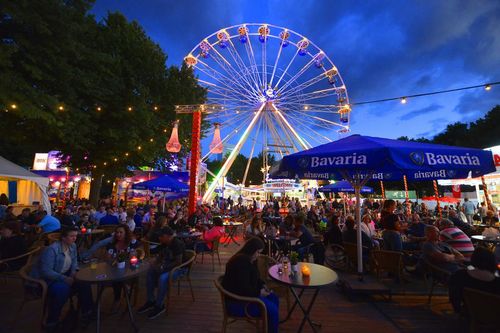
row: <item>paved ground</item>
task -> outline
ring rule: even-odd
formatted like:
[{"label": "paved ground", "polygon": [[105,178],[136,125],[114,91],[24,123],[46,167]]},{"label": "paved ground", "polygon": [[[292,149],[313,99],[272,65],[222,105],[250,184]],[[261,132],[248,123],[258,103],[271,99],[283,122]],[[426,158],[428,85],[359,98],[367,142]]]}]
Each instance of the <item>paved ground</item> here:
[{"label": "paved ground", "polygon": [[[311,313],[314,320],[322,323],[321,332],[368,332],[372,333],[411,332],[467,332],[467,325],[456,319],[451,313],[446,296],[436,296],[430,306],[426,303],[427,299],[416,291],[414,287],[399,287],[398,294],[389,302],[379,297],[360,297],[350,301],[332,285],[322,290]],[[218,276],[223,274],[225,261],[239,248],[233,244],[226,248],[221,248],[222,266],[216,265],[216,269],[213,273],[209,257],[205,257],[205,263],[196,262],[192,275],[196,301],[192,302],[186,285],[181,288],[181,295],[174,294],[169,313],[154,320],[148,320],[145,315],[136,314],[137,323],[142,332],[221,332],[222,314],[220,297],[212,281]],[[14,322],[19,304],[21,287],[19,281],[4,283],[0,279],[0,332],[34,332],[38,331],[37,315],[40,304],[36,302],[27,305]],[[112,297],[112,289],[107,289],[104,296],[102,332],[132,332],[127,315],[109,315],[109,309]],[[280,332],[295,332],[302,317],[300,312],[296,310],[291,320],[280,326]],[[255,332],[255,328],[244,322],[229,326],[228,332]],[[144,302],[144,279],[141,279],[141,288],[137,307]],[[84,332],[95,332],[95,325],[91,324]],[[284,303],[281,309],[282,317],[287,312]],[[304,332],[312,332],[310,328],[306,326]],[[421,283],[419,289],[424,287]]]}]

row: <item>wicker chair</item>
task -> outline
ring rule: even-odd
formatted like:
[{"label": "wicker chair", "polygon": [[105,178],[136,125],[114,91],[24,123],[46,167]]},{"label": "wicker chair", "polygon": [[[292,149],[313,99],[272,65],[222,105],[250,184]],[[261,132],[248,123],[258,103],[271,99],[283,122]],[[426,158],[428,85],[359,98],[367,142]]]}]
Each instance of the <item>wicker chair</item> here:
[{"label": "wicker chair", "polygon": [[430,281],[430,285],[428,295],[428,303],[431,304],[431,299],[433,295],[434,289],[437,285],[447,286],[451,273],[433,264],[427,259],[422,259],[422,262],[424,270],[424,277],[426,281],[427,285],[429,285],[429,279]]},{"label": "wicker chair", "polygon": [[151,245],[155,245],[157,246],[161,244],[159,243],[153,242],[148,240],[144,238],[142,238],[141,241],[141,243],[143,247],[145,255],[145,258],[147,258],[151,257]]},{"label": "wicker chair", "polygon": [[401,281],[402,275],[403,264],[402,259],[402,252],[395,251],[379,250],[372,250],[372,256],[375,272],[378,280],[380,277],[380,272],[383,271],[393,274],[397,281]]},{"label": "wicker chair", "polygon": [[[351,269],[355,269],[357,266],[357,257],[358,259],[357,252],[357,244],[353,243],[343,243],[343,247],[347,258],[347,262],[349,266]],[[365,270],[368,263],[364,260],[363,259],[363,264]],[[363,246],[363,251],[367,251],[368,249],[367,247]]]},{"label": "wicker chair", "polygon": [[38,253],[41,249],[41,247],[36,247],[21,255],[14,257],[4,259],[0,260],[0,269],[2,269],[2,272],[0,273],[0,277],[4,279],[11,278],[18,278],[19,271],[14,270],[10,269],[10,263],[17,260],[21,259],[26,258],[26,262],[25,265],[31,263],[32,261],[33,256]]},{"label": "wicker chair", "polygon": [[60,240],[61,238],[61,233],[59,232],[52,232],[54,233],[50,233],[46,235],[48,242],[49,245],[54,243],[55,242]]},{"label": "wicker chair", "polygon": [[[169,276],[168,284],[169,284],[166,302],[165,306],[168,311],[171,295],[171,291],[173,290],[174,284],[177,281],[177,294],[180,295],[180,288],[181,280],[185,280],[188,282],[193,302],[195,301],[195,298],[191,282],[190,275],[191,271],[196,255],[195,251],[191,250],[186,250],[184,253],[184,257],[185,261],[180,265],[175,267],[170,271]],[[177,271],[182,269],[186,269],[186,273],[180,276],[176,279],[172,278]]]},{"label": "wicker chair", "polygon": [[217,237],[212,243],[212,249],[207,251],[201,251],[201,252],[196,254],[195,261],[198,256],[201,253],[202,258],[201,261],[202,265],[204,260],[204,255],[205,253],[209,254],[212,258],[212,271],[215,271],[215,255],[217,255],[219,265],[221,265],[219,250],[220,241],[220,237]]},{"label": "wicker chair", "polygon": [[277,263],[275,259],[269,256],[260,254],[257,259],[257,266],[259,271],[260,279],[264,281],[269,288],[273,290],[276,295],[280,297],[285,297],[287,305],[287,310],[289,311],[291,306],[290,295],[290,291],[288,287],[279,284],[275,282],[269,278],[268,269],[273,265]]},{"label": "wicker chair", "polygon": [[22,267],[19,273],[23,281],[24,288],[23,289],[23,298],[22,303],[19,308],[17,312],[15,321],[16,321],[24,307],[25,304],[29,302],[39,300],[41,301],[40,322],[40,327],[43,327],[45,319],[46,314],[47,296],[48,288],[47,283],[43,280],[34,278],[30,276],[30,272],[33,264],[31,262]]},{"label": "wicker chair", "polygon": [[488,328],[497,332],[500,326],[500,318],[498,315],[498,306],[500,303],[500,296],[473,289],[465,288],[464,291],[464,298],[467,309],[470,316],[470,332],[472,333],[481,332],[481,328]]},{"label": "wicker chair", "polygon": [[[221,276],[214,281],[216,287],[219,291],[221,298],[223,310],[223,323],[222,332],[225,333],[227,332],[227,326],[235,322],[240,320],[244,320],[253,324],[256,328],[257,332],[261,332],[268,333],[267,321],[268,322],[266,305],[263,301],[256,297],[245,297],[241,296],[231,293],[223,288],[221,284],[223,276]],[[228,306],[227,301],[233,301],[240,302],[245,305],[245,316],[241,317],[231,315],[227,309]],[[248,306],[251,304],[256,304],[260,309],[261,316],[257,317],[251,316],[248,312]]]}]

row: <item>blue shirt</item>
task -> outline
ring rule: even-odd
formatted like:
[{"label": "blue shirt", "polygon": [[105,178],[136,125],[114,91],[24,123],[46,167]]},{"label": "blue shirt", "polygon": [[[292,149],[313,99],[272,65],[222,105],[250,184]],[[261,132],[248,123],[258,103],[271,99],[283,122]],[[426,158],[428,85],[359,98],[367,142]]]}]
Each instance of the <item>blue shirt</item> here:
[{"label": "blue shirt", "polygon": [[407,234],[410,235],[417,237],[424,237],[425,235],[425,224],[421,223],[413,223],[409,226]]},{"label": "blue shirt", "polygon": [[104,212],[96,211],[93,216],[93,219],[96,221],[100,221],[100,219],[104,217],[108,213]]},{"label": "blue shirt", "polygon": [[137,214],[134,215],[134,221],[136,225],[136,227],[142,227],[143,216],[142,215],[137,213]]},{"label": "blue shirt", "polygon": [[56,218],[55,217],[50,215],[46,215],[39,223],[38,226],[42,228],[43,233],[48,233],[56,231],[60,229],[61,227],[60,221]]},{"label": "blue shirt", "polygon": [[312,235],[308,229],[303,225],[300,226],[301,236],[299,237],[300,243],[302,246],[306,246],[310,244],[314,243],[314,239]]},{"label": "blue shirt", "polygon": [[106,215],[100,219],[99,224],[100,225],[118,225],[119,223],[118,219],[116,216],[112,215]]}]

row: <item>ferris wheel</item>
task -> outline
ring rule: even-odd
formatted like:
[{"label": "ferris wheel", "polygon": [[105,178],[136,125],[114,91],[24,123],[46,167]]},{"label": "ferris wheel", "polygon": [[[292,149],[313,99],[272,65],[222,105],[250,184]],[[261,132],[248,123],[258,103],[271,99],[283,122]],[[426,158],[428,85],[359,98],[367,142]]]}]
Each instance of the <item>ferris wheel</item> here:
[{"label": "ferris wheel", "polygon": [[326,54],[317,46],[307,38],[289,29],[268,24],[249,23],[224,28],[210,35],[197,44],[184,59],[187,66],[193,68],[199,83],[207,89],[207,105],[212,105],[213,112],[208,112],[204,119],[213,123],[214,137],[208,151],[201,158],[207,160],[213,154],[221,153],[224,144],[233,148],[218,174],[214,175],[214,180],[203,197],[204,202],[208,200],[219,185],[219,181],[227,175],[237,155],[244,150],[250,157],[242,182],[244,185],[253,155],[261,151],[264,157],[263,166],[251,166],[261,168],[264,174],[268,171],[267,158],[268,154],[274,154],[279,158],[291,153],[310,148],[317,145],[332,141],[332,137],[349,131],[350,106],[346,87],[337,68]]}]

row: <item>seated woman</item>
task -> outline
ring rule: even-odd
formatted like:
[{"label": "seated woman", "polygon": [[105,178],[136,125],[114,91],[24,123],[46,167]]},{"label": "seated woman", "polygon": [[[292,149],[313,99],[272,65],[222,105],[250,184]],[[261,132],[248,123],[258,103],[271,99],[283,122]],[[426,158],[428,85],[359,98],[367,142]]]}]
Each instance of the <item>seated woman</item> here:
[{"label": "seated woman", "polygon": [[489,293],[500,295],[500,278],[495,275],[497,267],[494,255],[486,249],[478,246],[473,253],[471,259],[471,265],[475,268],[471,270],[465,269],[456,271],[451,277],[449,283],[449,298],[455,312],[460,313],[463,307],[463,294],[464,288],[468,288],[475,289]]},{"label": "seated woman", "polygon": [[[120,225],[115,228],[112,241],[106,247],[108,260],[112,261],[116,260],[118,254],[123,253],[128,253],[128,254],[138,248],[139,243],[134,237],[132,233],[129,229],[127,225]],[[118,311],[121,294],[121,290],[123,287],[123,283],[117,282],[119,283],[113,283],[114,297],[114,302],[112,308],[112,314]]]},{"label": "seated woman", "polygon": [[333,268],[336,263],[343,258],[343,251],[333,245],[342,245],[342,233],[338,225],[339,223],[339,219],[338,215],[332,215],[330,222],[330,227],[323,236],[323,240],[325,248],[324,258],[325,257],[324,264],[328,267]]},{"label": "seated woman", "polygon": [[[262,251],[264,247],[264,243],[259,238],[253,237],[247,241],[239,251],[231,257],[226,265],[226,270],[222,281],[222,285],[226,290],[239,296],[252,297],[258,297],[265,303],[268,319],[268,332],[273,333],[278,332],[279,318],[279,298],[274,294],[268,290],[264,283],[259,277],[259,273],[255,262],[258,256]],[[247,307],[246,303],[232,302],[228,305],[227,311],[231,314],[238,316],[245,316],[247,310],[249,315],[257,317],[261,315],[258,307],[254,303]]]},{"label": "seated woman", "polygon": [[207,252],[212,250],[214,241],[222,236],[225,232],[223,225],[223,221],[222,218],[217,216],[213,218],[213,225],[211,229],[208,229],[205,225],[203,232],[202,239],[203,241],[196,243],[195,248],[197,253],[202,252]]},{"label": "seated woman", "polygon": [[[7,259],[19,256],[25,254],[27,251],[27,247],[24,238],[20,234],[20,226],[19,222],[15,221],[9,221],[0,225],[0,233],[1,237],[0,242],[0,261],[3,259]],[[16,271],[25,265],[27,258],[22,258],[20,259],[14,260],[4,264],[0,264],[0,272],[5,271]]]},{"label": "seated woman", "polygon": [[396,215],[392,214],[387,216],[384,220],[385,229],[382,234],[383,240],[383,248],[384,250],[401,252],[403,249],[403,244],[401,235],[399,231],[400,229],[400,224],[399,219]]},{"label": "seated woman", "polygon": [[46,280],[48,287],[48,315],[46,321],[46,327],[48,331],[55,331],[57,328],[62,308],[68,300],[73,290],[77,291],[82,312],[82,321],[88,321],[92,312],[92,297],[90,285],[77,283],[73,280],[78,267],[77,256],[77,250],[75,242],[77,237],[78,229],[63,229],[61,233],[61,240],[54,243],[44,249],[39,259],[34,265],[31,274],[34,278]]},{"label": "seated woman", "polygon": [[[343,242],[356,244],[357,242],[357,232],[355,228],[354,229],[355,223],[354,219],[351,215],[346,218],[345,225],[345,229],[342,233],[342,238]],[[371,238],[366,235],[365,233],[361,233],[362,235],[362,246],[368,248],[369,251],[372,248],[373,244]],[[366,255],[368,254],[367,252]]]},{"label": "seated woman", "polygon": [[256,216],[254,216],[250,224],[246,227],[244,235],[246,240],[247,239],[258,236],[262,236],[263,234],[262,226],[261,225],[261,221],[260,217]]}]

